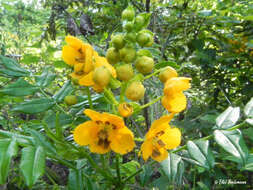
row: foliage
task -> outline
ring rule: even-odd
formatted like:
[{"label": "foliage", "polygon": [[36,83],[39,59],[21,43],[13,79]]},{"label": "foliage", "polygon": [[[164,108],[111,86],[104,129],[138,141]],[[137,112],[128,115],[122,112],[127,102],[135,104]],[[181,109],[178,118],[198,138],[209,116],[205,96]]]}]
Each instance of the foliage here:
[{"label": "foliage", "polygon": [[[253,20],[252,15],[253,3],[249,1],[206,1],[194,0],[147,1],[121,0],[117,1],[83,0],[76,1],[62,0],[37,1],[7,0],[0,2],[0,120],[0,185],[5,189],[134,189],[226,189],[251,189],[253,165],[252,145],[253,107]],[[143,161],[140,156],[141,144],[148,141],[147,133],[154,122],[171,112],[168,105],[158,103],[164,95],[172,99],[163,83],[158,78],[169,65],[180,77],[191,78],[191,88],[183,93],[178,91],[181,106],[185,95],[187,99],[187,108],[174,116],[169,125],[181,129],[181,146],[171,148],[163,161],[159,162],[152,160]],[[88,146],[79,146],[73,138],[73,133],[77,126],[91,120],[82,112],[89,109],[125,116],[124,123],[133,132],[136,146],[131,152],[120,156],[117,151],[100,154],[90,153]],[[66,44],[63,39],[69,34],[76,36],[84,42],[92,45],[93,51],[98,53],[99,57],[106,57],[118,73],[122,70],[127,73],[131,64],[133,70],[127,78],[125,72],[122,79],[110,77],[109,83],[105,85],[105,80],[95,80],[104,87],[102,92],[97,93],[95,88],[81,86],[70,74],[76,70],[71,65],[67,65],[62,58],[62,47]],[[125,92],[130,85],[130,81],[138,81],[138,89],[144,89],[145,94],[143,99],[134,97],[135,89],[129,92],[126,99]],[[117,47],[122,60],[108,59],[108,52]],[[124,49],[116,45],[118,36],[122,35],[128,47]],[[121,17],[122,11],[126,10],[135,11],[134,19]],[[74,103],[67,103],[66,97],[74,97]],[[137,16],[143,16],[143,23],[139,26]],[[138,60],[146,60],[150,67],[143,69],[146,65]],[[244,184],[234,184],[240,181]],[[129,56],[133,52],[133,58]]]}]

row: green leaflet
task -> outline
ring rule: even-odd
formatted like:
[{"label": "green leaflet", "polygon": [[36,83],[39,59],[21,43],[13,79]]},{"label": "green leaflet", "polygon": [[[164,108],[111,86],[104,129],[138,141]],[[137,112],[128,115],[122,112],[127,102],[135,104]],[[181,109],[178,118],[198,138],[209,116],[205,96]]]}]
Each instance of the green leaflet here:
[{"label": "green leaflet", "polygon": [[218,127],[219,128],[223,129],[227,129],[233,126],[238,120],[240,116],[240,108],[238,107],[232,108],[234,107],[228,107],[223,113],[218,116],[216,120],[216,124]]},{"label": "green leaflet", "polygon": [[68,80],[62,87],[53,97],[54,98],[56,102],[60,102],[63,101],[64,97],[70,94],[72,94],[70,93],[74,90],[70,80]]},{"label": "green leaflet", "polygon": [[35,76],[35,80],[37,85],[41,87],[45,87],[48,86],[55,78],[56,76],[57,75],[51,72],[49,67],[48,67],[44,69],[41,75],[37,76]]},{"label": "green leaflet", "polygon": [[16,111],[30,114],[42,112],[47,110],[55,104],[55,103],[52,99],[46,98],[41,98],[39,99],[35,99],[25,102],[22,103],[16,106],[12,109],[12,111]]},{"label": "green leaflet", "polygon": [[161,165],[165,173],[168,177],[171,184],[172,183],[181,184],[182,178],[184,171],[184,162],[183,162],[181,157],[175,154],[171,153],[167,156],[169,157],[162,162],[161,161]]},{"label": "green leaflet", "polygon": [[40,146],[38,147],[29,146],[24,148],[23,147],[22,152],[21,159],[20,168],[25,179],[25,183],[30,187],[35,184],[39,177],[43,175],[45,167],[45,153],[43,147]]},{"label": "green leaflet", "polygon": [[29,76],[30,74],[30,72],[26,70],[21,67],[20,66],[14,59],[8,58],[1,55],[0,56],[0,75],[1,73],[8,76],[18,77],[25,76]]},{"label": "green leaflet", "polygon": [[245,113],[247,117],[253,117],[253,96],[251,99],[246,105],[244,109],[244,113]]},{"label": "green leaflet", "polygon": [[16,155],[18,150],[18,146],[16,141],[14,137],[13,139],[0,139],[0,184],[4,184],[6,181],[8,174],[11,161],[12,157]]},{"label": "green leaflet", "polygon": [[248,154],[249,154],[247,146],[246,146],[241,134],[240,130],[229,131],[221,130],[215,130],[214,133],[214,138],[217,143],[227,152],[238,158],[243,165],[245,164],[247,159],[248,159]]},{"label": "green leaflet", "polygon": [[8,85],[1,89],[0,88],[0,92],[1,92],[7,95],[16,96],[24,96],[34,94],[37,90],[38,92],[39,88],[33,85],[32,85],[26,81],[22,78],[19,78],[18,80],[13,83]]},{"label": "green leaflet", "polygon": [[207,169],[209,169],[213,168],[214,164],[214,158],[211,150],[210,149],[209,145],[209,141],[207,141],[199,140],[194,142],[192,141],[188,141],[187,143],[187,147],[190,157],[194,160],[196,164]]}]

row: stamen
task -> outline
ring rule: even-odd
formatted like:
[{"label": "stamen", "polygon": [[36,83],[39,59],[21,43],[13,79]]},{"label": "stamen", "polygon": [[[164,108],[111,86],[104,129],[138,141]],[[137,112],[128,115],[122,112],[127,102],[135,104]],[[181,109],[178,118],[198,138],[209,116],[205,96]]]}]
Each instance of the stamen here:
[{"label": "stamen", "polygon": [[157,157],[161,155],[160,151],[156,149],[153,149],[152,154],[153,157]]},{"label": "stamen", "polygon": [[99,125],[103,123],[102,121],[98,120],[94,122],[98,125]]},{"label": "stamen", "polygon": [[107,131],[103,130],[101,130],[98,132],[98,135],[99,139],[100,139],[104,140],[108,138],[108,134]]},{"label": "stamen", "polygon": [[158,137],[164,134],[166,132],[162,131],[159,131],[161,132],[156,133],[156,137]]},{"label": "stamen", "polygon": [[162,148],[163,146],[164,148],[165,144],[163,141],[159,139],[157,142]]},{"label": "stamen", "polygon": [[111,122],[107,121],[106,120],[105,125],[110,125],[110,123]]},{"label": "stamen", "polygon": [[112,128],[113,130],[117,129],[117,126],[113,124],[112,123]]}]

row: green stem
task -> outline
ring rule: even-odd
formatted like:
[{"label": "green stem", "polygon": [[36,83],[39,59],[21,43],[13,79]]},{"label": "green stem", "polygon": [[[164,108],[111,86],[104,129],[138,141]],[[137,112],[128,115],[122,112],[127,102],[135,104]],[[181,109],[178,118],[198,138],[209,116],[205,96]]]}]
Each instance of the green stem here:
[{"label": "green stem", "polygon": [[124,97],[127,85],[127,82],[123,82],[121,86],[120,99],[120,103],[124,102]]},{"label": "green stem", "polygon": [[142,109],[147,107],[161,100],[163,96],[161,96],[157,98],[148,103],[141,106],[140,108]]},{"label": "green stem", "polygon": [[121,177],[119,165],[119,156],[117,153],[116,158],[116,170],[117,174],[118,182],[119,187],[121,187]]},{"label": "green stem", "polygon": [[90,88],[88,87],[86,88],[88,100],[90,109],[93,109],[93,105],[92,102]]},{"label": "green stem", "polygon": [[162,70],[165,68],[160,68],[162,69],[159,69],[152,73],[144,77],[143,80],[145,80],[152,77],[153,76],[157,74]]},{"label": "green stem", "polygon": [[[226,131],[232,131],[236,129],[238,129],[244,126],[246,123],[244,120],[243,122],[235,126],[225,130]],[[173,151],[170,152],[172,153],[180,152],[180,151],[185,149],[188,147],[185,145],[183,146],[182,146],[179,148]],[[201,140],[208,140],[214,137],[214,135],[212,134],[210,135],[209,135],[205,137],[198,139]]]}]

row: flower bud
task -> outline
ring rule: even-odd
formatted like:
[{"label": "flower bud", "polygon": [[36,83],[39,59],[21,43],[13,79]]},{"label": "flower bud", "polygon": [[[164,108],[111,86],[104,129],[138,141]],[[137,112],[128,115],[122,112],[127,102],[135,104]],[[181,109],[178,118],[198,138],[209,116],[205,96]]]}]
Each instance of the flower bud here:
[{"label": "flower bud", "polygon": [[129,64],[125,64],[118,66],[116,69],[117,74],[117,78],[120,80],[127,81],[131,79],[134,75],[134,72],[132,66]]},{"label": "flower bud", "polygon": [[131,63],[130,62],[134,61],[136,54],[136,53],[135,49],[129,47],[125,47],[123,48],[119,51],[121,60],[127,63]]},{"label": "flower bud", "polygon": [[77,97],[74,95],[67,95],[69,96],[65,96],[64,101],[66,104],[70,106],[76,104],[77,102]]},{"label": "flower bud", "polygon": [[137,35],[137,36],[136,40],[138,44],[142,47],[149,47],[153,45],[153,36],[151,32],[144,31],[140,31]]},{"label": "flower bud", "polygon": [[93,76],[93,80],[95,84],[101,87],[106,87],[110,81],[111,74],[110,73],[110,72],[106,67],[102,66],[97,68],[94,70]]},{"label": "flower bud", "polygon": [[133,111],[133,109],[131,105],[125,102],[120,104],[119,103],[118,110],[118,111],[122,117],[128,117],[132,115]]},{"label": "flower bud", "polygon": [[111,64],[116,64],[119,60],[119,55],[120,57],[119,52],[117,52],[115,48],[111,47],[113,48],[109,48],[107,51],[106,55],[107,61]]},{"label": "flower bud", "polygon": [[132,31],[134,27],[134,23],[132,22],[126,22],[123,27],[127,32],[131,32]]},{"label": "flower bud", "polygon": [[169,79],[173,77],[177,77],[178,75],[175,69],[169,66],[165,68],[160,72],[159,77],[160,81],[163,83],[164,83]]},{"label": "flower bud", "polygon": [[141,15],[137,15],[135,19],[135,27],[138,29],[140,29],[144,26],[145,22],[145,18]]},{"label": "flower bud", "polygon": [[153,58],[151,58],[146,56],[142,56],[138,58],[137,57],[136,63],[135,65],[138,71],[143,74],[147,74],[152,72],[154,66],[154,62]]},{"label": "flower bud", "polygon": [[132,21],[134,18],[135,14],[134,10],[130,8],[126,8],[122,13],[122,19],[125,20]]},{"label": "flower bud", "polygon": [[126,92],[125,94],[128,99],[133,101],[137,101],[143,98],[145,91],[145,89],[141,82],[137,81],[132,82],[128,87],[127,86]]},{"label": "flower bud", "polygon": [[120,49],[124,47],[125,43],[124,38],[122,34],[117,34],[118,35],[114,35],[112,38],[112,42],[113,46],[117,49]]}]

